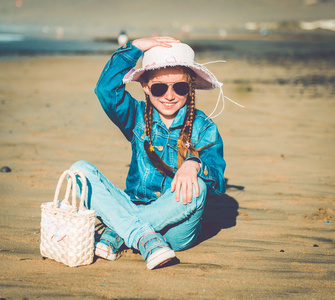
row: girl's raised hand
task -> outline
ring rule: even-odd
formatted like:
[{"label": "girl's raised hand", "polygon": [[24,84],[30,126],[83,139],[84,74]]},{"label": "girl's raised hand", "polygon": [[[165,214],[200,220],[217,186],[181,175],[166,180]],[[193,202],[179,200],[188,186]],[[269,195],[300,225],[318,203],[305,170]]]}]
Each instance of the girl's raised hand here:
[{"label": "girl's raised hand", "polygon": [[131,43],[138,48],[143,51],[146,51],[156,46],[167,47],[171,47],[171,45],[167,43],[180,43],[180,41],[174,38],[170,37],[149,37],[147,38],[136,39]]},{"label": "girl's raised hand", "polygon": [[195,193],[195,197],[199,197],[199,191],[198,178],[197,176],[199,168],[199,163],[195,161],[189,160],[183,163],[176,173],[173,180],[171,184],[171,192],[175,192],[176,197],[176,201],[180,201],[180,193],[181,193],[183,204],[186,204],[192,202],[193,190],[193,186]]}]

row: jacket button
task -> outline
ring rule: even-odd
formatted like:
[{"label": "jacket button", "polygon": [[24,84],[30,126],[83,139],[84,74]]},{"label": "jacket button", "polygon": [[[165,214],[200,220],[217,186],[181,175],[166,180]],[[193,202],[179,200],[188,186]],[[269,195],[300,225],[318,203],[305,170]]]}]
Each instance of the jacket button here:
[{"label": "jacket button", "polygon": [[159,196],[160,198],[161,194],[160,192],[156,192],[155,194],[158,198]]},{"label": "jacket button", "polygon": [[208,174],[207,168],[205,167],[204,171],[204,175],[207,176]]}]

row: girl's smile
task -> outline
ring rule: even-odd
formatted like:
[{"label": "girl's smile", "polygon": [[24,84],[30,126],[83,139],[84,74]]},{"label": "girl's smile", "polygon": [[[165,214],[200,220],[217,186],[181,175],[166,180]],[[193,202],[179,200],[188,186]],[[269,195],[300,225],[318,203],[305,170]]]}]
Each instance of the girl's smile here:
[{"label": "girl's smile", "polygon": [[[149,80],[148,85],[144,86],[144,90],[150,97],[151,102],[158,112],[162,120],[168,128],[171,125],[180,108],[184,106],[187,100],[187,95],[180,95],[175,92],[173,88],[173,85],[178,82],[187,82],[186,77],[182,70],[178,68],[171,68],[167,69],[160,69],[156,71],[153,77]],[[162,96],[156,97],[151,93],[150,88],[152,85],[158,83],[164,83],[168,85],[168,89]]]}]

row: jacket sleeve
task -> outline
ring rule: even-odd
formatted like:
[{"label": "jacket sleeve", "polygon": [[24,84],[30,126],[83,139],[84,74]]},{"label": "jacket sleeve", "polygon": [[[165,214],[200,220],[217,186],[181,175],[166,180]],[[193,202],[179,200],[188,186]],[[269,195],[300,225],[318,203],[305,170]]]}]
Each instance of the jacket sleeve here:
[{"label": "jacket sleeve", "polygon": [[190,159],[198,161],[200,164],[200,168],[198,172],[198,176],[203,179],[207,186],[209,195],[219,195],[224,194],[226,190],[226,186],[225,182],[224,173],[226,167],[226,163],[223,157],[223,142],[217,127],[211,120],[210,123],[205,129],[200,132],[199,140],[195,147],[198,149],[203,147],[204,149],[199,152],[199,158],[192,156],[186,159]]},{"label": "jacket sleeve", "polygon": [[141,50],[134,46],[130,42],[117,50],[116,51],[104,68],[94,90],[105,112],[117,127],[118,126],[127,139],[130,141],[132,137],[132,131],[135,125],[135,118],[138,101],[133,98],[125,89],[125,85],[123,82],[123,78],[136,64],[143,53]]}]

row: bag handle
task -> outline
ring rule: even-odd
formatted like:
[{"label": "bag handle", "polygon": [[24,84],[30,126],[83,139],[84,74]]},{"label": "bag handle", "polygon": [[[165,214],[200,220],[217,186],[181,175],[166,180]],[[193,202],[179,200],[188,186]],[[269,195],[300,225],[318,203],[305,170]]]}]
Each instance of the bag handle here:
[{"label": "bag handle", "polygon": [[[53,202],[53,208],[57,208],[58,204],[58,201],[60,190],[64,180],[68,174],[70,177],[67,186],[65,197],[63,201],[65,201],[65,203],[69,204],[69,202],[68,200],[72,184],[73,181],[74,185],[76,183],[75,176],[73,172],[69,170],[67,170],[63,172],[59,179],[56,189]],[[72,190],[72,209],[73,207],[73,202],[75,205],[76,194],[76,190],[74,187]]]},{"label": "bag handle", "polygon": [[71,190],[72,183],[72,179],[73,178],[69,177],[67,182],[67,186],[65,196],[63,200],[61,201],[68,205],[70,205],[69,201],[69,197]]},{"label": "bag handle", "polygon": [[80,176],[82,184],[82,189],[79,206],[79,210],[87,210],[84,205],[84,202],[86,193],[87,185],[86,178],[82,172],[78,170],[73,171],[67,170],[63,172],[64,173],[60,176],[56,189],[53,204],[53,208],[56,208],[58,205],[58,200],[61,187],[66,176],[69,175],[69,179],[68,179],[66,191],[64,200],[64,203],[69,204],[69,198],[72,187],[72,207],[69,212],[76,211],[77,208],[76,203],[76,178],[75,176],[76,174]]},{"label": "bag handle", "polygon": [[[85,196],[86,196],[87,185],[87,181],[85,175],[79,170],[74,170],[73,173],[79,175],[81,179],[82,187],[80,201],[79,206],[79,210],[87,210],[87,209],[84,205]],[[73,206],[73,201],[71,206],[75,208],[75,206]]]}]

